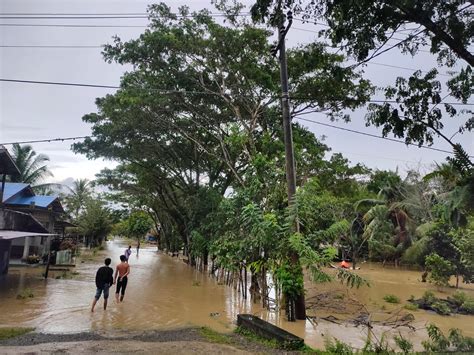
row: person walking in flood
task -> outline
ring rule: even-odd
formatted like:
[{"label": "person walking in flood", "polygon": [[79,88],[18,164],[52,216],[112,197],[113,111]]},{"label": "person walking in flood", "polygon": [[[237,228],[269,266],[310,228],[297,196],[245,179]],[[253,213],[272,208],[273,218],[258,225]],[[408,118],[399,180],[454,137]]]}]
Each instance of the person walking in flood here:
[{"label": "person walking in flood", "polygon": [[111,263],[111,258],[106,258],[104,262],[105,266],[100,267],[97,271],[95,281],[97,289],[96,290],[96,294],[92,303],[91,312],[93,312],[97,302],[103,292],[104,302],[104,310],[106,310],[109,294],[109,290],[110,286],[114,283],[113,276],[113,269],[109,266]]},{"label": "person walking in flood", "polygon": [[129,258],[132,253],[131,249],[131,245],[129,245],[128,249],[125,250],[124,255],[126,259],[127,263],[129,259]]},{"label": "person walking in flood", "polygon": [[[116,267],[114,278],[113,282],[116,283],[116,290],[115,297],[117,302],[119,302],[119,293],[121,293],[120,302],[122,302],[124,297],[125,292],[128,280],[128,276],[130,272],[130,267],[124,255],[121,255],[120,258],[121,261]],[[118,277],[118,282],[117,280]]]}]

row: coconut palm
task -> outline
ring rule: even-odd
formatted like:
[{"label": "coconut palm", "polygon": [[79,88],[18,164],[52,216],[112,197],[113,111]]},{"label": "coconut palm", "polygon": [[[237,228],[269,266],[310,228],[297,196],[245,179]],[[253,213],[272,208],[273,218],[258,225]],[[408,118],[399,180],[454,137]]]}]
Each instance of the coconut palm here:
[{"label": "coconut palm", "polygon": [[21,174],[11,177],[11,182],[21,182],[30,184],[34,188],[38,189],[47,188],[49,184],[40,184],[44,179],[53,175],[48,168],[47,163],[49,161],[49,157],[43,154],[37,154],[31,145],[24,145],[14,144],[12,157]]},{"label": "coconut palm", "polygon": [[73,182],[73,186],[69,189],[70,193],[65,199],[67,207],[69,211],[76,220],[86,205],[86,202],[90,199],[92,192],[92,182],[87,179],[77,179]]}]

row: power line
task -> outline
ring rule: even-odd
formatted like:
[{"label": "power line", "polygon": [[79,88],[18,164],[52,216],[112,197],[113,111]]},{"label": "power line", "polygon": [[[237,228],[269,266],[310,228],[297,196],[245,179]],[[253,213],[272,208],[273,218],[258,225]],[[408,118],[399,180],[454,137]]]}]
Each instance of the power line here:
[{"label": "power line", "polygon": [[92,45],[0,45],[0,48],[39,48],[52,49],[56,48],[67,49],[79,49],[100,48],[104,48],[104,46]]},{"label": "power line", "polygon": [[42,143],[56,142],[59,141],[63,142],[64,141],[74,140],[90,138],[93,136],[77,136],[75,137],[69,137],[57,138],[49,139],[33,140],[14,142],[0,143],[0,145],[4,145],[23,144]]},{"label": "power line", "polygon": [[[451,151],[445,150],[428,146],[423,146],[425,145],[420,146],[416,144],[412,143],[407,143],[404,141],[392,138],[384,137],[369,133],[355,130],[334,125],[305,118],[297,117],[293,118],[303,121],[309,122],[320,125],[344,131],[370,137],[389,141],[399,143],[406,145],[416,146],[416,147],[445,153],[450,154],[455,154]],[[473,155],[469,157],[474,157]]]},{"label": "power line", "polygon": [[44,27],[79,28],[145,28],[149,27],[145,25],[84,25],[80,24],[76,25],[70,24],[20,24],[16,23],[10,24],[0,23],[0,26],[5,27]]},{"label": "power line", "polygon": [[[12,79],[8,79],[0,78],[0,82],[8,82],[28,84],[49,85],[65,86],[82,87],[99,88],[114,89],[120,89],[123,87],[111,85],[91,84],[77,83],[63,82],[41,81],[26,80]],[[210,95],[218,95],[218,94],[206,91],[179,90],[175,90],[152,88],[142,89],[147,90],[163,94],[187,94]],[[342,100],[356,102],[379,103],[400,103],[395,100],[379,100],[375,99],[369,100],[362,100],[340,97],[342,98],[326,98],[329,100]],[[474,106],[474,103],[445,102],[448,104],[453,105],[468,106]],[[302,96],[294,95],[293,98],[300,99],[306,99],[310,100],[319,98],[312,96]]]},{"label": "power line", "polygon": [[83,20],[106,19],[149,19],[148,15],[131,15],[109,16],[95,16],[97,15],[89,16],[6,16],[0,15],[0,19],[5,20],[5,19],[12,20],[12,19],[17,20],[41,20],[64,19],[79,19]]},{"label": "power line", "polygon": [[2,82],[6,82],[23,83],[30,84],[51,85],[69,86],[82,87],[102,88],[113,89],[118,89],[121,87],[119,86],[105,85],[93,84],[71,83],[65,82],[61,82],[39,81],[26,80],[10,79],[5,79],[1,78],[0,81]]}]

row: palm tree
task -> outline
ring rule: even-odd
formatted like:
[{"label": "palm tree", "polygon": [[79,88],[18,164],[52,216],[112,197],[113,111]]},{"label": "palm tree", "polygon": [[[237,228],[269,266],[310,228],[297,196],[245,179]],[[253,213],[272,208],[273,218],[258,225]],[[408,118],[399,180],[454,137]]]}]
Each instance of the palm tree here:
[{"label": "palm tree", "polygon": [[20,172],[20,174],[11,178],[11,182],[21,182],[30,184],[34,188],[44,188],[47,184],[38,184],[47,177],[54,176],[45,164],[49,161],[49,157],[43,154],[37,154],[31,145],[25,145],[13,144],[13,152],[12,156],[14,161]]},{"label": "palm tree", "polygon": [[76,179],[73,183],[73,187],[69,189],[70,193],[66,198],[66,203],[69,210],[76,220],[79,216],[80,212],[85,208],[86,203],[91,196],[92,192],[92,182],[87,179]]}]

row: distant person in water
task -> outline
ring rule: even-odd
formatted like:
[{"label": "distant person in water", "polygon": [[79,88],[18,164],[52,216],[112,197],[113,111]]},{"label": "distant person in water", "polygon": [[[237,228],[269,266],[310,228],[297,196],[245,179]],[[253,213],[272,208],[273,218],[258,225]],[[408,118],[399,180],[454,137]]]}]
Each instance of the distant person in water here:
[{"label": "distant person in water", "polygon": [[113,276],[113,269],[109,266],[111,263],[111,258],[106,258],[104,262],[105,266],[100,267],[97,271],[95,281],[97,289],[96,290],[96,294],[93,301],[92,305],[91,312],[94,312],[95,305],[103,292],[104,302],[104,310],[106,310],[109,294],[109,290],[110,286],[114,283]]},{"label": "distant person in water", "polygon": [[350,268],[350,264],[344,260],[340,263],[340,267],[346,269]]},{"label": "distant person in water", "polygon": [[124,255],[126,259],[127,263],[129,259],[129,258],[132,253],[131,249],[131,245],[129,245],[128,249],[125,250]]},{"label": "distant person in water", "polygon": [[137,248],[136,246],[137,250],[137,257],[138,257],[140,246],[140,240],[138,240],[137,243]]},{"label": "distant person in water", "polygon": [[120,302],[124,301],[123,300],[128,280],[128,276],[130,272],[130,267],[126,260],[126,256],[122,255],[120,257],[121,262],[116,266],[116,268],[113,282],[116,283],[116,294],[115,292],[116,301],[119,302],[119,293],[121,294],[120,298]]}]

